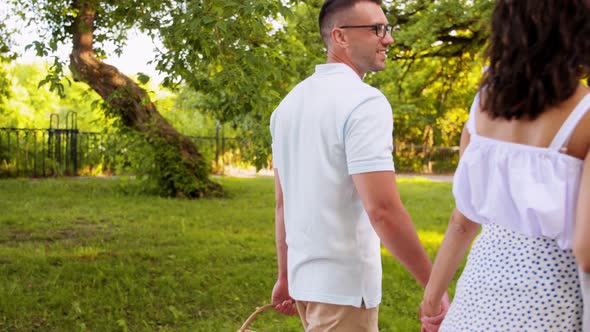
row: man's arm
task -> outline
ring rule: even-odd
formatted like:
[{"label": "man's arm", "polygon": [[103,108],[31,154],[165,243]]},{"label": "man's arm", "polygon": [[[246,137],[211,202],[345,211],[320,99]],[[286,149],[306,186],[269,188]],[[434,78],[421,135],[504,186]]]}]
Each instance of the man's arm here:
[{"label": "man's arm", "polygon": [[354,174],[352,178],[374,229],[386,248],[412,275],[423,286],[427,285],[432,266],[431,262],[418,238],[414,225],[400,198],[396,183],[394,171],[373,172]]},{"label": "man's arm", "polygon": [[283,195],[278,170],[274,168],[275,194],[275,236],[278,265],[278,277],[272,292],[272,303],[276,311],[289,315],[293,315],[296,311],[294,304],[294,300],[290,297],[288,290],[287,265],[287,251],[286,236],[284,220]]}]

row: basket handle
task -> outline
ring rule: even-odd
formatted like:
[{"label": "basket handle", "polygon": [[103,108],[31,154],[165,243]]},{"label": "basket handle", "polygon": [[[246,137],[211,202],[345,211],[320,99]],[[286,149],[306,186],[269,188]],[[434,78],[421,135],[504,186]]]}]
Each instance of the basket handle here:
[{"label": "basket handle", "polygon": [[238,331],[239,332],[245,332],[246,330],[257,316],[261,313],[269,309],[273,308],[273,304],[267,304],[259,308],[253,313],[251,314]]}]

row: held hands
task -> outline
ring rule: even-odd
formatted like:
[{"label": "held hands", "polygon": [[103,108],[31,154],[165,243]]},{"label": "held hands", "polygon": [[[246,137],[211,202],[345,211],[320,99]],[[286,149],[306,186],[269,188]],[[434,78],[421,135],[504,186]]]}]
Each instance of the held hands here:
[{"label": "held hands", "polygon": [[428,303],[424,301],[420,304],[419,311],[419,318],[422,324],[421,332],[437,332],[450,306],[450,301],[447,293],[445,293],[440,301],[432,302]]},{"label": "held hands", "polygon": [[295,300],[290,297],[288,290],[288,283],[286,279],[278,279],[273,288],[272,295],[272,305],[276,311],[286,315],[294,315],[297,311],[295,305]]}]

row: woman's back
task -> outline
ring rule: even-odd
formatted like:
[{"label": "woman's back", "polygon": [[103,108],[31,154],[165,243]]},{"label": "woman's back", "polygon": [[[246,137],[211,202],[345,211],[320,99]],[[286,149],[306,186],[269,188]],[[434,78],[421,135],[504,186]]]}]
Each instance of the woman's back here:
[{"label": "woman's back", "polygon": [[533,120],[493,118],[479,110],[479,96],[475,99],[466,128],[469,139],[454,177],[453,191],[458,212],[470,220],[483,225],[483,230],[473,245],[461,278],[457,284],[456,297],[440,331],[505,331],[509,330],[554,331],[581,331],[583,308],[577,267],[573,251],[576,222],[576,208],[582,180],[586,156],[590,143],[590,89],[581,85],[574,95],[558,106],[542,113]]},{"label": "woman's back", "polygon": [[508,120],[498,117],[494,119],[478,109],[481,104],[479,95],[474,101],[466,127],[470,140],[462,156],[455,174],[453,188],[457,209],[470,219],[481,224],[495,223],[512,231],[531,237],[543,236],[556,240],[561,249],[573,249],[576,221],[576,209],[583,167],[590,141],[590,88],[580,85],[572,97],[550,110],[543,112],[533,120],[521,119]]},{"label": "woman's back", "polygon": [[[492,119],[488,114],[478,110],[475,122],[476,131],[478,135],[502,141],[515,143],[539,147],[548,147],[570,114],[583,98],[590,93],[590,88],[582,84],[580,84],[574,95],[569,98],[559,105],[552,107],[540,115],[534,120],[523,119],[517,120],[508,120],[501,118]],[[564,152],[565,153],[579,159],[585,159],[587,153],[590,148],[590,112],[583,117],[574,130]]]}]

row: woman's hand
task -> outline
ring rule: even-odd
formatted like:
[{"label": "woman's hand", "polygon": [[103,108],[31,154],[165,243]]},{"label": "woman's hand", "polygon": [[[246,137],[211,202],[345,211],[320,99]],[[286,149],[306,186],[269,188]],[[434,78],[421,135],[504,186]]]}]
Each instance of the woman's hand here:
[{"label": "woman's hand", "polygon": [[441,300],[437,301],[428,301],[424,300],[420,303],[419,308],[419,317],[421,318],[424,316],[428,317],[432,317],[436,316],[440,314],[442,310],[442,302]]},{"label": "woman's hand", "polygon": [[419,307],[419,318],[422,324],[421,331],[424,332],[437,332],[450,306],[449,296],[446,292],[440,300],[423,300]]}]

